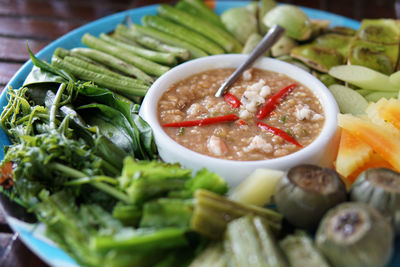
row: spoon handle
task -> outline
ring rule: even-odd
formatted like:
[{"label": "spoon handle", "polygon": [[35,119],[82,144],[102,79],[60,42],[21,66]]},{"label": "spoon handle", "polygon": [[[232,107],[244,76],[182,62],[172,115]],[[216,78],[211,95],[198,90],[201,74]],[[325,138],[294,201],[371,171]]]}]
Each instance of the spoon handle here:
[{"label": "spoon handle", "polygon": [[284,28],[278,25],[274,25],[267,33],[262,40],[250,54],[247,60],[240,65],[233,73],[222,85],[218,90],[215,95],[217,97],[222,97],[228,90],[231,85],[241,76],[243,72],[251,66],[255,60],[259,58],[262,55],[276,43],[286,30]]}]

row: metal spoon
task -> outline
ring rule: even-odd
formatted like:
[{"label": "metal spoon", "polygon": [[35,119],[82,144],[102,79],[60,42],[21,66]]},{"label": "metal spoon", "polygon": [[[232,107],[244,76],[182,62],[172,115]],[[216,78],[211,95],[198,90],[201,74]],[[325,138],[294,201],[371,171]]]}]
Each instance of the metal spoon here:
[{"label": "metal spoon", "polygon": [[218,90],[215,95],[217,97],[221,97],[228,91],[230,86],[241,76],[243,72],[251,66],[255,60],[256,60],[275,44],[278,41],[285,31],[285,29],[278,25],[274,25],[267,33],[262,40],[250,54],[247,60],[240,65],[233,73],[222,85]]}]

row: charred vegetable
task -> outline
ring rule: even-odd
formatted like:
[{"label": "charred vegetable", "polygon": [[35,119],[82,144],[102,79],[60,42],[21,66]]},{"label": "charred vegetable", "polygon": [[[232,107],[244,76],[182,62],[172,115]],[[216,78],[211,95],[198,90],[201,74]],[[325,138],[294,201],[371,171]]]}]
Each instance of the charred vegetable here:
[{"label": "charred vegetable", "polygon": [[387,217],[394,227],[398,234],[400,231],[400,220],[399,216],[400,210],[400,174],[389,169],[383,168],[377,168],[375,169],[369,169],[361,173],[353,185],[350,192],[351,200],[363,202],[367,203],[375,208],[382,213],[385,217]]},{"label": "charred vegetable", "polygon": [[289,222],[298,227],[312,229],[316,226],[327,210],[336,205],[346,200],[346,189],[344,184],[337,173],[334,170],[306,164],[291,168],[288,172],[278,183],[275,190],[275,200],[278,209]]},{"label": "charred vegetable", "polygon": [[316,240],[317,245],[334,266],[354,267],[361,266],[365,267],[372,266],[385,266],[388,262],[391,256],[393,249],[393,229],[384,217],[374,208],[364,203],[359,203],[351,202],[340,205],[329,211],[322,221],[317,231]]}]

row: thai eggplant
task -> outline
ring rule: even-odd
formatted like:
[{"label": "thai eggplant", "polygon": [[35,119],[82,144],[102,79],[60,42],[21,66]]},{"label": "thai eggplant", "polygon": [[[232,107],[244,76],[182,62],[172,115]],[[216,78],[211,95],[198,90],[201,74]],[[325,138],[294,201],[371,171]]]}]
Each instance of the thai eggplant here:
[{"label": "thai eggplant", "polygon": [[393,226],[396,232],[399,233],[400,229],[400,174],[392,170],[384,168],[373,168],[365,171],[360,174],[352,186],[350,192],[350,197],[352,201],[357,201],[366,203],[377,209],[384,216],[388,219]]},{"label": "thai eggplant", "polygon": [[316,236],[316,244],[333,266],[350,267],[359,267],[386,266],[390,259],[393,251],[394,234],[391,226],[385,218],[374,208],[364,203],[356,202],[348,202],[339,205],[328,212],[324,217],[318,228]]},{"label": "thai eggplant", "polygon": [[302,41],[306,40],[311,37],[312,29],[311,22],[307,16],[299,7],[292,5],[279,5],[271,10],[263,16],[263,21],[266,26],[271,27],[276,24],[286,29],[285,34],[290,37],[296,40]]},{"label": "thai eggplant", "polygon": [[340,177],[334,170],[320,167],[313,165],[307,165],[305,164],[292,167],[283,178],[279,180],[275,190],[275,200],[278,211],[292,224],[298,227],[312,230],[316,227],[324,214],[331,208],[347,199],[346,188]]}]

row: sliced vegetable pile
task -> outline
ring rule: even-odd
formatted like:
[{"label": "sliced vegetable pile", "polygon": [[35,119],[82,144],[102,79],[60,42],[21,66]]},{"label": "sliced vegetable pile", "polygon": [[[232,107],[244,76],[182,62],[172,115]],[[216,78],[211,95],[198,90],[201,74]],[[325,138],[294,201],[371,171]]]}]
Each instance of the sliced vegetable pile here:
[{"label": "sliced vegetable pile", "polygon": [[[0,190],[36,216],[46,227],[47,235],[83,266],[262,266],[270,264],[276,266],[382,266],[388,263],[392,255],[394,234],[399,232],[398,212],[399,176],[399,168],[400,143],[399,100],[381,98],[397,97],[400,86],[397,65],[400,28],[396,20],[364,20],[358,31],[346,28],[329,28],[329,22],[309,19],[299,7],[288,5],[277,6],[275,1],[265,0],[242,7],[230,9],[218,16],[200,0],[183,0],[174,5],[160,5],[156,15],[142,17],[142,24],[118,25],[113,33],[96,36],[85,34],[81,42],[87,46],[69,50],[57,48],[49,65],[30,54],[35,66],[21,89],[8,88],[8,104],[0,115],[1,126],[13,144],[5,148],[5,156],[1,164]],[[251,176],[226,199],[227,185],[219,176],[204,169],[194,174],[190,170],[158,161],[156,148],[150,127],[137,114],[142,99],[152,82],[175,65],[194,58],[221,53],[248,53],[256,46],[271,25],[275,23],[285,27],[287,35],[271,49],[270,55],[303,67],[329,85],[343,113],[353,113],[339,116],[339,124],[343,128],[336,167],[350,189],[349,195],[335,171],[313,166],[299,166],[291,170],[282,178],[283,172],[261,170]],[[278,211],[264,207],[274,194]],[[315,242],[304,230],[316,231]],[[343,203],[348,199],[364,203]],[[302,203],[314,208],[307,212]],[[234,98],[229,100],[233,106],[238,104]],[[366,169],[371,167],[388,167],[384,169]],[[366,113],[368,118],[354,116]],[[341,66],[348,61],[353,66]]]}]

